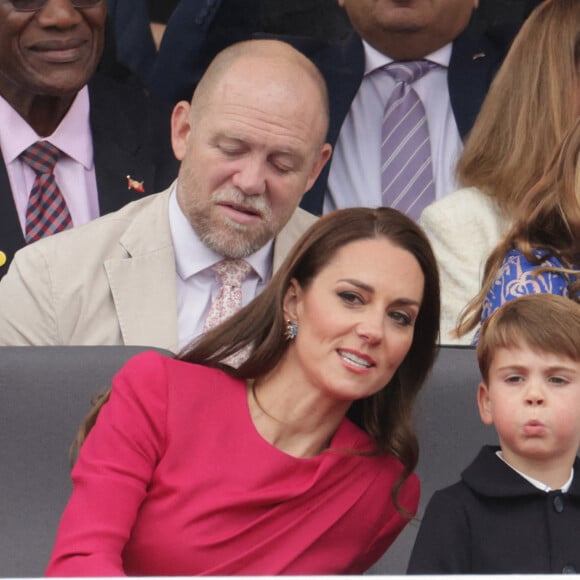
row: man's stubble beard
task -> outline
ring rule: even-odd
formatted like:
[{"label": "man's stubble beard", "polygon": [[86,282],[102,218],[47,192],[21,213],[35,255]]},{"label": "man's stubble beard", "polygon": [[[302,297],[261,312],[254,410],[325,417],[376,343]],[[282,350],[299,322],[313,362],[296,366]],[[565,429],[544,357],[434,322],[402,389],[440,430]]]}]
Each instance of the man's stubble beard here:
[{"label": "man's stubble beard", "polygon": [[[276,220],[266,196],[247,195],[235,188],[223,188],[212,194],[211,199],[205,201],[201,204],[195,201],[199,197],[195,195],[193,200],[183,191],[183,183],[194,186],[196,182],[191,172],[186,170],[186,180],[180,179],[178,195],[179,204],[196,234],[205,246],[226,258],[239,259],[246,258],[261,248],[276,236],[286,223],[290,216],[277,216]],[[214,209],[216,203],[225,201],[243,205],[256,210],[261,213],[261,222],[256,225],[246,225],[238,223],[223,216],[216,216]]]},{"label": "man's stubble beard", "polygon": [[258,226],[247,226],[235,222],[225,217],[218,220],[215,216],[211,217],[207,211],[197,212],[196,221],[192,223],[192,227],[205,246],[226,258],[239,259],[246,258],[261,248],[274,236],[270,228],[263,223]]}]

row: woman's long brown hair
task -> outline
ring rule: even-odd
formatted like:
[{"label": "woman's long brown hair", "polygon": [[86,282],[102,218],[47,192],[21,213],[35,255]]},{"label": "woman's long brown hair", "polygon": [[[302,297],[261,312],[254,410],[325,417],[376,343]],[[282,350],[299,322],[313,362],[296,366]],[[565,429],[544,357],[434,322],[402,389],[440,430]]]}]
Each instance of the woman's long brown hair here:
[{"label": "woman's long brown hair", "polygon": [[[296,280],[302,288],[307,288],[314,278],[329,262],[340,248],[354,241],[384,237],[393,244],[410,252],[418,261],[424,276],[423,300],[415,325],[413,340],[409,352],[390,382],[378,394],[353,402],[348,415],[371,436],[375,443],[377,454],[391,453],[401,461],[405,470],[392,491],[395,506],[400,507],[397,500],[400,487],[416,467],[418,456],[418,445],[412,414],[415,399],[434,361],[439,323],[440,299],[437,265],[429,243],[423,232],[410,218],[391,208],[352,208],[334,212],[321,218],[302,236],[263,292],[227,321],[203,335],[177,356],[181,360],[223,370],[231,376],[242,379],[256,379],[268,373],[277,365],[287,350],[289,344],[284,335],[286,322],[283,311],[283,300],[292,280]],[[73,445],[78,450],[96,420],[99,410],[108,399],[108,391],[99,398],[80,431]],[[250,349],[249,358],[236,369],[223,363],[229,356],[243,349]]]}]

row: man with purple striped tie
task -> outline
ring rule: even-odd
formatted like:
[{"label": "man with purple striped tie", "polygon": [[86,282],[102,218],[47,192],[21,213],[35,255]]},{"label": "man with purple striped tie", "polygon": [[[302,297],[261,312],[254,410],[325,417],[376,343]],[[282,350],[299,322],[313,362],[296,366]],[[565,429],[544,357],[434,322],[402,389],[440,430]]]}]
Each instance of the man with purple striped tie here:
[{"label": "man with purple striped tie", "polygon": [[483,28],[483,14],[476,10],[479,0],[336,0],[344,9],[354,29],[353,33],[340,44],[325,48],[304,46],[304,52],[308,53],[326,76],[331,97],[331,118],[328,141],[336,146],[329,167],[303,199],[301,206],[318,215],[342,207],[387,205],[398,208],[416,219],[428,203],[456,189],[454,170],[456,161],[463,148],[463,139],[471,128],[495,72],[502,61],[516,26],[499,34]]}]

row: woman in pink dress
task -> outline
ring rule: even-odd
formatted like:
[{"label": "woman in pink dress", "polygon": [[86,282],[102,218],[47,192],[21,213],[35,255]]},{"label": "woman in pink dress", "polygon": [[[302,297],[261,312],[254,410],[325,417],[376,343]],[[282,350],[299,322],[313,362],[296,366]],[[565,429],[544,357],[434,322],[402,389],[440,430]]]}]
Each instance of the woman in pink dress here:
[{"label": "woman in pink dress", "polygon": [[54,576],[187,575],[298,575],[362,573],[379,559],[417,510],[420,483],[413,472],[419,451],[412,421],[413,402],[434,360],[439,318],[439,285],[436,263],[426,237],[415,223],[395,210],[358,208],[339,211],[322,218],[304,234],[265,290],[251,304],[203,336],[175,359],[148,352],[131,359],[119,372],[93,426],[94,414],[84,427],[89,430],[72,473],[74,488],[60,525],[47,574]]}]

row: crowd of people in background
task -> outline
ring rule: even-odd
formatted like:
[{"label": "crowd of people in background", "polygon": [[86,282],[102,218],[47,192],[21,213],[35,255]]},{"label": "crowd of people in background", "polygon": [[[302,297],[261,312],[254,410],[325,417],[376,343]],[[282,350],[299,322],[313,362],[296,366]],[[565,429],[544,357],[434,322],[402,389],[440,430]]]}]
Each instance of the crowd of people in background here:
[{"label": "crowd of people in background", "polygon": [[[169,350],[177,356],[144,355],[128,363],[87,421],[73,474],[74,487],[48,571],[50,575],[334,574],[363,572],[376,562],[418,510],[417,443],[413,420],[414,401],[433,363],[437,344],[475,344],[483,380],[476,396],[483,422],[496,426],[501,447],[483,449],[456,485],[437,493],[428,508],[410,564],[410,573],[552,572],[579,565],[569,527],[540,527],[534,559],[502,551],[503,536],[542,517],[545,493],[564,495],[576,516],[580,494],[574,475],[580,435],[576,409],[580,391],[579,352],[567,343],[580,337],[580,2],[574,0],[415,0],[404,5],[393,0],[0,0],[0,301],[0,345],[142,345]],[[527,505],[490,519],[487,512],[507,500]],[[567,538],[546,556],[547,535]],[[497,539],[483,550],[476,540],[490,534]],[[249,469],[236,459],[246,452],[256,464]],[[194,455],[194,472],[182,459]]]}]

